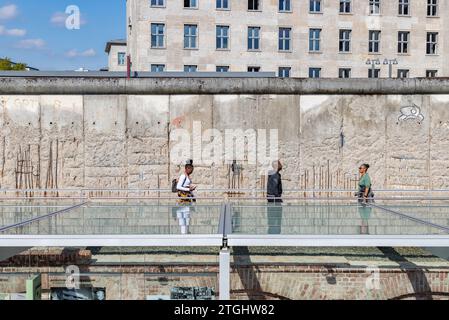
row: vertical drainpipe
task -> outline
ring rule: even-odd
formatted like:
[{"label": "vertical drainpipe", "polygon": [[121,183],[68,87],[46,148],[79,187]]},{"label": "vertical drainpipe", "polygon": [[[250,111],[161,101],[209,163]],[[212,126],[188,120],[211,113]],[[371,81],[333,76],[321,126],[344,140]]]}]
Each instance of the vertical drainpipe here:
[{"label": "vertical drainpipe", "polygon": [[130,79],[131,75],[131,68],[132,64],[131,61],[131,56],[129,55],[127,55],[127,78]]}]

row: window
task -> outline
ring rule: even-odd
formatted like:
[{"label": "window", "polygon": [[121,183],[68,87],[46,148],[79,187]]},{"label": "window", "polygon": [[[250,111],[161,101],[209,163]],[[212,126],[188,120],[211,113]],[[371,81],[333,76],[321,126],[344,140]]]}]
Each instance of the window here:
[{"label": "window", "polygon": [[409,41],[409,36],[410,32],[407,32],[402,31],[398,32],[398,53],[402,53],[404,54],[408,53]]},{"label": "window", "polygon": [[410,0],[399,0],[399,10],[398,14],[408,16],[410,13],[409,8],[410,10]]},{"label": "window", "polygon": [[340,30],[339,35],[339,51],[342,52],[350,52],[351,34],[351,30]]},{"label": "window", "polygon": [[196,49],[197,47],[197,25],[184,25],[184,48],[187,49]]},{"label": "window", "polygon": [[151,7],[164,7],[165,5],[165,0],[151,0]]},{"label": "window", "polygon": [[216,66],[216,72],[228,72],[229,70],[229,66]]},{"label": "window", "polygon": [[309,0],[309,11],[313,13],[320,13],[321,11],[321,0]]},{"label": "window", "polygon": [[163,64],[152,64],[151,67],[151,72],[164,72],[165,70],[165,65]]},{"label": "window", "polygon": [[247,68],[248,72],[260,72],[260,67],[258,66],[250,66]]},{"label": "window", "polygon": [[427,0],[427,16],[434,17],[438,15],[438,0]]},{"label": "window", "polygon": [[320,50],[320,41],[321,29],[310,29],[309,32],[309,51],[315,52],[319,52]]},{"label": "window", "polygon": [[380,39],[381,31],[375,30],[370,30],[369,33],[369,53],[379,53],[380,51]]},{"label": "window", "polygon": [[196,72],[197,70],[197,65],[185,65],[184,68],[184,72]]},{"label": "window", "polygon": [[379,78],[380,76],[380,69],[374,69],[370,68],[369,70],[368,68],[368,78]]},{"label": "window", "polygon": [[438,33],[436,32],[428,32],[427,35],[426,50],[426,54],[430,55],[434,55],[437,54],[438,38]]},{"label": "window", "polygon": [[164,48],[164,38],[165,28],[165,24],[153,24],[155,23],[151,24],[151,47],[154,48]]},{"label": "window", "polygon": [[118,55],[118,65],[125,65],[126,55],[126,53],[124,52],[119,52]]},{"label": "window", "polygon": [[351,76],[351,69],[349,68],[340,68],[339,71],[339,78],[350,78]]},{"label": "window", "polygon": [[216,49],[228,49],[229,47],[229,26],[217,26],[216,29]]},{"label": "window", "polygon": [[436,70],[426,70],[426,77],[428,78],[432,78],[437,77],[437,75],[438,71]]},{"label": "window", "polygon": [[291,10],[291,0],[279,0],[279,11],[282,12],[290,12]]},{"label": "window", "polygon": [[229,0],[216,0],[216,8],[219,9],[230,9],[229,4]]},{"label": "window", "polygon": [[309,78],[320,78],[321,76],[321,68],[309,68]]},{"label": "window", "polygon": [[291,28],[279,28],[279,44],[278,49],[281,51],[287,51],[291,50]]},{"label": "window", "polygon": [[248,50],[259,50],[260,48],[260,27],[248,27]]},{"label": "window", "polygon": [[291,71],[291,67],[279,67],[278,74],[279,77],[284,78],[290,77]]},{"label": "window", "polygon": [[351,0],[340,0],[340,13],[351,13]]},{"label": "window", "polygon": [[369,0],[369,11],[371,15],[375,15],[380,14],[380,0]]},{"label": "window", "polygon": [[248,10],[252,11],[256,11],[260,10],[260,1],[258,0],[248,0]]},{"label": "window", "polygon": [[184,0],[184,8],[197,8],[197,0]]},{"label": "window", "polygon": [[398,69],[397,72],[397,78],[408,78],[409,76],[409,70],[407,69]]}]

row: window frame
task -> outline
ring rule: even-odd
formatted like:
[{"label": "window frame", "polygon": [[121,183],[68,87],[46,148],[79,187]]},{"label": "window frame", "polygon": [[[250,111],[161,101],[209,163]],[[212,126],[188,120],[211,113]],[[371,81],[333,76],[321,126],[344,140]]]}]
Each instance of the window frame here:
[{"label": "window frame", "polygon": [[[427,0],[426,11],[426,17],[428,18],[432,18],[439,17],[439,1],[437,0]],[[431,8],[434,8],[435,12],[435,14],[430,14],[429,15],[429,10],[431,10]],[[429,3],[433,1],[436,3]],[[430,13],[432,13],[432,11],[430,11]]]},{"label": "window frame", "polygon": [[[261,72],[261,66],[257,65],[251,65],[247,66],[247,72],[250,73],[256,73]],[[248,69],[253,68],[258,70],[256,71],[251,71]]]},{"label": "window frame", "polygon": [[[292,44],[293,38],[293,28],[289,26],[279,26],[278,29],[278,52],[292,52],[293,48]],[[288,30],[289,32],[289,37],[287,38],[281,38],[281,29],[284,30]],[[288,39],[289,49],[281,49],[280,46],[282,40],[284,45],[286,45],[285,44]]]},{"label": "window frame", "polygon": [[[313,28],[309,28],[309,35],[308,39],[309,43],[309,53],[321,53],[321,38],[322,28],[315,27]],[[317,38],[312,37],[312,30],[314,31],[318,31],[318,33],[319,37]],[[314,45],[312,50],[311,46],[312,42],[314,44],[318,43],[318,49],[316,50]]]},{"label": "window frame", "polygon": [[[397,78],[401,79],[405,79],[410,77],[410,69],[397,69]],[[404,75],[406,76],[403,76]]]},{"label": "window frame", "polygon": [[[248,26],[247,29],[247,51],[254,52],[258,52],[262,51],[261,48],[261,30],[262,30],[260,26]],[[257,29],[258,31],[258,36],[259,37],[255,38],[256,37],[250,38],[250,29]],[[251,43],[254,44],[254,39],[257,39],[258,41],[258,49],[250,48],[250,39],[253,39]]]},{"label": "window frame", "polygon": [[[194,10],[199,8],[199,0],[184,0],[183,10],[184,9],[190,10],[188,9]],[[189,1],[190,4],[192,1],[195,1],[195,6],[191,6],[189,5],[187,8],[185,5],[185,1]]]},{"label": "window frame", "polygon": [[[292,0],[278,0],[278,12],[283,13],[291,13],[293,12],[293,8],[292,7],[293,3]],[[289,5],[289,9],[281,9],[281,1],[288,1]]]},{"label": "window frame", "polygon": [[[339,14],[352,14],[352,0],[340,0],[339,3]],[[342,11],[342,4],[345,9],[348,5],[349,7],[349,11]]]},{"label": "window frame", "polygon": [[[278,69],[278,77],[281,78],[290,78],[291,76],[292,67],[290,66],[279,66]],[[288,70],[288,76],[281,76],[281,69],[286,70]]]},{"label": "window frame", "polygon": [[[262,10],[262,2],[264,1],[260,0],[248,0],[247,5],[247,11],[252,12],[261,12]],[[257,1],[258,5],[258,8],[256,9],[250,9],[249,1],[253,1],[254,4],[254,1]]]},{"label": "window frame", "polygon": [[[183,49],[186,50],[198,50],[199,48],[199,25],[194,23],[184,23],[183,26]],[[189,39],[195,38],[195,47],[186,47],[185,45],[186,37]],[[186,32],[186,26],[192,27],[195,26],[196,28],[196,33],[197,34],[193,35],[192,34],[186,35],[185,30]],[[189,41],[189,46],[191,43],[191,41]]]},{"label": "window frame", "polygon": [[[153,0],[150,0],[150,7],[153,8],[165,8],[166,6],[166,0],[162,0],[163,4],[161,5],[157,4],[153,5],[152,2]],[[157,2],[161,0],[154,0],[157,1]]]},{"label": "window frame", "polygon": [[[117,65],[120,66],[125,66],[127,64],[126,61],[127,60],[126,57],[126,52],[117,52]],[[120,63],[120,56],[123,55],[123,63]]]},{"label": "window frame", "polygon": [[[309,77],[307,78],[312,79],[317,79],[321,78],[321,76],[322,68],[320,67],[309,67],[308,73]],[[314,71],[318,71],[318,77],[314,76],[311,76],[311,73]]]},{"label": "window frame", "polygon": [[[426,31],[426,55],[433,56],[435,56],[439,55],[439,32],[433,31]],[[429,42],[429,34],[430,36],[435,35],[435,42]],[[429,53],[429,45],[434,45],[434,51],[433,53]]]},{"label": "window frame", "polygon": [[[230,46],[231,42],[230,37],[231,31],[230,33],[231,27],[230,25],[218,24],[215,27],[215,31],[216,29],[215,36],[215,49],[219,51],[227,51],[231,50]],[[218,32],[218,28],[225,28],[223,27],[227,27],[227,47],[225,48],[220,48],[217,46],[219,37]],[[221,37],[221,39],[224,39],[224,37]]]},{"label": "window frame", "polygon": [[[348,67],[340,67],[338,70],[338,78],[341,79],[347,79],[351,78],[352,74],[352,68]],[[349,71],[348,77],[341,77],[341,72],[344,71]]]},{"label": "window frame", "polygon": [[[153,49],[166,49],[166,26],[165,22],[151,22],[150,25],[150,48]],[[163,33],[162,35],[158,34],[153,35],[153,25],[157,25],[158,26],[162,25],[163,27]],[[158,45],[154,46],[153,45],[153,36],[156,37],[156,44],[158,41],[159,37],[163,37],[162,38],[163,45],[161,46]]]},{"label": "window frame", "polygon": [[[397,46],[398,44],[397,50],[398,48],[397,53],[400,54],[405,55],[409,55],[410,53],[410,38],[411,32],[409,31],[398,31]],[[407,40],[405,41],[402,37],[401,39],[401,35],[407,35]],[[404,48],[406,48],[406,50],[404,53]]]},{"label": "window frame", "polygon": [[[380,54],[381,52],[381,30],[368,30],[368,39],[369,37],[368,44],[368,53],[371,54]],[[374,50],[376,43],[377,45],[377,51],[371,51],[372,47]],[[373,39],[371,35],[374,35],[377,34],[377,39]]]},{"label": "window frame", "polygon": [[[310,15],[311,14],[322,14],[323,12],[323,1],[325,0],[309,0],[309,4],[308,6]],[[315,5],[313,6],[315,9],[317,2],[319,5],[319,11],[311,10],[312,8],[312,3]]]},{"label": "window frame", "polygon": [[[411,11],[410,13],[411,8],[411,4],[410,0],[398,0],[398,16],[406,17],[410,17],[411,15]],[[403,12],[406,7],[407,9],[407,14],[401,13],[401,7]],[[403,3],[406,1],[408,3]]]},{"label": "window frame", "polygon": [[[381,0],[369,0],[369,15],[381,15],[382,11],[382,5]],[[376,4],[378,4],[378,11],[377,13],[372,10],[375,8],[376,8]]]},{"label": "window frame", "polygon": [[[167,72],[165,71],[166,69],[166,64],[159,63],[161,64],[151,64],[150,67],[150,72],[157,72],[155,73]],[[153,71],[153,66],[161,66],[163,67],[163,71]]]},{"label": "window frame", "polygon": [[[381,77],[381,69],[379,68],[375,68],[374,71],[375,72],[374,75],[370,77],[370,73],[374,72],[373,71],[372,67],[371,66],[368,70],[368,78],[371,79],[377,79]],[[373,76],[376,75],[377,74],[377,77]]]},{"label": "window frame", "polygon": [[[339,53],[351,53],[352,51],[352,30],[350,29],[339,29]],[[342,36],[345,32],[349,32],[349,39],[343,39]],[[340,50],[342,49],[341,46],[343,43],[343,46],[348,46],[347,50]],[[342,48],[345,49],[347,48]]]},{"label": "window frame", "polygon": [[[230,66],[228,65],[216,65],[216,72],[229,72],[230,68]],[[219,68],[227,68],[227,70],[225,71],[218,71]]]},{"label": "window frame", "polygon": [[222,2],[226,0],[217,0],[216,1],[215,0],[216,4],[216,6],[215,4],[216,10],[223,11],[230,11],[231,9],[231,0],[227,0],[225,1],[227,1],[228,5],[229,6],[225,8],[223,7],[219,7],[217,6],[218,2],[219,1],[221,1],[222,5],[224,3]]},{"label": "window frame", "polygon": [[[438,77],[438,70],[436,69],[426,69],[426,78],[433,78]],[[431,73],[434,75],[429,75]]]},{"label": "window frame", "polygon": [[[198,68],[198,65],[184,65],[184,72],[186,73],[190,73],[197,72]],[[186,71],[186,67],[190,69],[190,67],[195,67],[195,70],[193,71]]]}]

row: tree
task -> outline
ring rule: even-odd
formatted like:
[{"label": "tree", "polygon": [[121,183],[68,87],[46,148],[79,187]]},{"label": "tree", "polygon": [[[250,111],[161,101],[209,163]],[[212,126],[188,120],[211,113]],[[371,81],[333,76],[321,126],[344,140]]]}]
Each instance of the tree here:
[{"label": "tree", "polygon": [[6,57],[4,58],[0,58],[0,70],[13,71],[22,71],[26,70],[27,66],[26,64],[22,63],[14,63],[10,60],[11,59]]}]

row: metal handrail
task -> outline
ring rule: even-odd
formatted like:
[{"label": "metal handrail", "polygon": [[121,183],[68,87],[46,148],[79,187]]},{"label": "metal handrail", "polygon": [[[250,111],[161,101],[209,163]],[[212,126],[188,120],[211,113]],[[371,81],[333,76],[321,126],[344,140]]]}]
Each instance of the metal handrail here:
[{"label": "metal handrail", "polygon": [[[132,192],[173,192],[168,188],[150,188],[142,189],[138,188],[134,189],[130,188],[69,188],[47,189],[10,189],[0,188],[0,192],[15,192],[19,193],[28,192],[56,192],[69,191],[73,192],[100,191],[109,192],[113,191]],[[239,189],[219,188],[203,188],[198,191],[205,192],[266,192],[266,189],[259,189],[243,188]],[[428,193],[439,192],[449,192],[449,189],[375,189],[376,192],[424,192]],[[355,189],[284,189],[283,192],[308,192],[306,193],[315,192],[333,192],[338,193],[358,191]]]},{"label": "metal handrail", "polygon": [[0,232],[3,232],[10,229],[26,225],[36,221],[63,213],[67,212],[82,206],[86,204],[88,202],[84,202],[64,209],[53,212],[27,220],[15,224],[2,227],[0,227]]},{"label": "metal handrail", "polygon": [[[15,201],[54,200],[175,200],[180,199],[176,196],[169,197],[145,196],[89,196],[81,197],[77,196],[73,197],[66,196],[62,197],[55,196],[37,197],[4,197],[0,196],[0,201]],[[298,201],[331,201],[335,200],[342,201],[357,201],[358,197],[339,197],[323,195],[322,196],[308,197],[283,197],[275,198],[271,197],[270,199],[281,199],[285,201],[293,200]],[[412,201],[422,201],[431,200],[449,201],[449,197],[430,197],[421,196],[423,197],[413,196],[395,196],[393,197],[376,197],[375,200],[392,201],[399,201],[403,200]],[[228,200],[232,201],[251,200],[257,200],[266,201],[268,197],[260,196],[255,196],[251,197],[247,196],[243,197],[238,196],[234,197],[219,197],[215,196],[211,197],[203,196],[194,198],[198,200]]]}]

